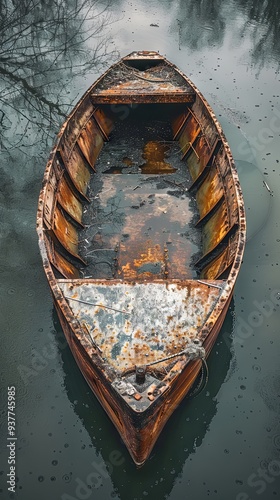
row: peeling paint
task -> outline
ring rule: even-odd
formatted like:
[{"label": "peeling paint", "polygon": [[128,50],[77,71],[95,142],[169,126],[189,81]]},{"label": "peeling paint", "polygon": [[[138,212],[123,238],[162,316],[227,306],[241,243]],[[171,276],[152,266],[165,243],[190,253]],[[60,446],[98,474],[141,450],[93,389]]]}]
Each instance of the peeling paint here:
[{"label": "peeling paint", "polygon": [[158,361],[166,356],[182,351],[192,339],[199,338],[199,332],[217,301],[224,287],[224,281],[211,281],[208,285],[190,280],[178,282],[136,283],[79,283],[59,282],[60,287],[67,300],[76,319],[81,323],[87,324],[94,341],[102,350],[102,355],[111,366],[120,374],[124,371],[134,369],[135,365],[139,366]]}]

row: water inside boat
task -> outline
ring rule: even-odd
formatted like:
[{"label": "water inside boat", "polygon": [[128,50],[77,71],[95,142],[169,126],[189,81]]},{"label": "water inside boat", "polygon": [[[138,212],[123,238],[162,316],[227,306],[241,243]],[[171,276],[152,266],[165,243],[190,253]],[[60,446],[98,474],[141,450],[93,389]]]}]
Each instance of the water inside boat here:
[{"label": "water inside boat", "polygon": [[[92,202],[84,206],[83,221],[85,229],[81,231],[79,253],[87,264],[85,275],[92,278],[118,278],[129,280],[154,278],[183,279],[192,279],[198,276],[194,265],[200,255],[201,239],[201,231],[195,225],[199,218],[195,197],[187,190],[192,181],[185,161],[181,161],[182,151],[178,141],[174,141],[171,123],[173,118],[180,113],[181,105],[175,104],[143,104],[129,106],[118,105],[113,107],[114,128],[110,136],[110,141],[104,144],[95,165],[96,172],[91,179],[88,196]],[[112,106],[103,106],[105,113],[112,115]]]}]

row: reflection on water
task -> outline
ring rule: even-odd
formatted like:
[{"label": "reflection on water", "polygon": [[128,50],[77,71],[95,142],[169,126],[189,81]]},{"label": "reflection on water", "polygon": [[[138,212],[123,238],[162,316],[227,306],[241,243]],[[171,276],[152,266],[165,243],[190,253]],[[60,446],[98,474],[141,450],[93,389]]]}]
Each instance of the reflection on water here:
[{"label": "reflection on water", "polygon": [[[262,68],[271,61],[279,63],[280,43],[279,31],[280,9],[280,4],[278,0],[236,0],[232,1],[216,0],[180,0],[176,2],[169,0],[158,2],[156,13],[149,21],[143,13],[148,12],[151,2],[147,0],[140,0],[135,3],[128,3],[124,0],[115,0],[114,5],[115,12],[120,12],[124,16],[129,12],[126,22],[132,25],[137,30],[137,22],[143,23],[147,31],[146,36],[150,41],[152,46],[158,50],[160,45],[168,44],[168,35],[171,31],[173,40],[177,42],[177,50],[189,49],[198,52],[205,48],[217,49],[224,43],[226,37],[230,36],[230,45],[241,45],[245,38],[248,38],[251,48],[247,52],[247,56],[252,64]],[[148,27],[155,26],[162,27],[164,20],[160,18],[165,11],[168,17],[168,24],[166,32],[162,34],[156,27],[149,31]],[[129,51],[126,44],[126,53]],[[152,19],[155,23],[149,23]],[[134,36],[135,31],[131,31]],[[159,38],[163,36],[163,41]],[[135,36],[131,37],[134,41]]]},{"label": "reflection on water", "polygon": [[177,18],[173,23],[173,31],[178,31],[179,37],[179,48],[186,46],[193,50],[197,50],[207,47],[217,47],[222,44],[226,33],[226,28],[229,23],[235,27],[231,34],[235,43],[239,43],[246,35],[251,38],[253,49],[250,54],[252,63],[262,67],[272,56],[275,61],[279,61],[280,47],[279,29],[280,11],[280,4],[278,0],[269,0],[267,3],[260,0],[239,0],[232,2],[225,2],[222,0],[213,0],[206,2],[203,0],[180,0],[178,6],[178,14]]},{"label": "reflection on water", "polygon": [[[151,456],[141,469],[137,469],[133,463],[126,449],[113,425],[89,389],[77,367],[69,349],[60,349],[64,375],[64,382],[68,397],[88,434],[93,445],[92,458],[97,453],[98,461],[94,462],[95,468],[90,463],[84,465],[83,482],[87,484],[87,478],[93,470],[104,467],[103,462],[105,462],[116,497],[123,500],[140,499],[145,491],[156,488],[156,498],[163,498],[170,493],[178,477],[182,472],[185,462],[202,444],[217,409],[217,403],[216,396],[222,384],[231,374],[230,368],[232,364],[232,335],[234,306],[232,302],[214,352],[209,356],[208,363],[210,377],[205,390],[193,399],[186,398],[174,413],[165,427],[156,444]],[[58,338],[63,335],[55,311],[53,317]],[[217,366],[216,359],[221,359],[222,363]],[[73,483],[69,490],[73,495]],[[104,474],[103,482],[108,477]],[[114,451],[115,463],[112,458]]]},{"label": "reflection on water", "polygon": [[[52,133],[64,119],[73,101],[79,94],[79,89],[73,94],[73,82],[78,75],[80,80],[92,71],[98,72],[108,62],[116,58],[117,52],[112,48],[106,27],[110,22],[109,4],[97,1],[83,0],[67,2],[59,1],[30,0],[26,2],[21,0],[3,0],[0,7],[0,67],[1,81],[0,86],[1,124],[0,141],[2,148],[7,150],[16,146],[25,152],[32,146],[36,148],[41,146],[40,141]],[[278,0],[271,0],[267,2],[252,0],[240,0],[236,2],[224,2],[220,0],[212,0],[206,4],[204,0],[179,0],[170,28],[171,32],[179,36],[179,48],[186,47],[197,51],[205,47],[218,47],[223,43],[227,24],[230,23],[234,28],[231,34],[238,42],[247,35],[251,38],[253,49],[250,53],[253,64],[263,66],[272,57],[279,61],[280,45],[279,29],[280,7]],[[164,5],[168,9],[172,3],[165,1]]]},{"label": "reflection on water", "polygon": [[248,32],[252,40],[252,44],[253,48],[251,56],[254,64],[262,66],[266,63],[268,63],[271,57],[279,64],[280,44],[279,32],[280,10],[280,5],[279,0],[270,0],[266,2],[253,0],[249,0],[245,1],[239,0],[238,4],[242,18],[242,22],[239,36],[242,37]]},{"label": "reflection on water", "polygon": [[[279,127],[272,110],[278,108],[279,77],[275,75],[279,69],[280,42],[279,31],[280,5],[279,0],[177,0],[139,0],[135,2],[116,0],[110,5],[98,0],[2,0],[0,4],[0,141],[1,148],[0,231],[1,342],[2,366],[0,399],[2,408],[6,408],[6,394],[3,388],[15,382],[18,393],[18,499],[23,500],[34,498],[64,500],[65,493],[76,499],[81,498],[75,491],[77,478],[85,479],[92,470],[92,462],[112,464],[112,451],[121,452],[120,463],[105,477],[103,486],[79,492],[89,499],[117,498],[126,499],[164,498],[200,500],[206,498],[255,498],[258,491],[247,483],[250,475],[258,472],[261,462],[279,459],[278,408],[273,403],[277,398],[277,387],[271,382],[278,367],[279,316],[260,307],[259,323],[251,327],[256,304],[266,304],[272,291],[279,288],[279,234],[279,176],[278,131],[255,152],[256,161],[238,147],[245,140],[233,132],[236,128],[229,109],[233,102],[238,122],[247,135],[254,138],[273,123]],[[235,373],[228,379],[234,361],[231,357],[231,325],[226,324],[209,360],[210,378],[206,391],[190,402],[184,402],[166,426],[146,467],[136,471],[117,433],[83,380],[68,348],[60,348],[62,369],[59,357],[45,360],[47,367],[33,372],[26,387],[20,376],[18,366],[32,367],[32,352],[43,358],[52,333],[51,301],[41,267],[35,231],[36,206],[45,161],[53,139],[47,144],[49,135],[53,138],[73,102],[116,55],[111,48],[125,52],[144,49],[159,50],[182,68],[191,68],[199,77],[198,86],[204,85],[209,99],[213,90],[223,105],[222,111],[232,122],[232,127],[223,127],[234,153],[245,197],[249,239],[235,297],[235,308],[241,337],[233,345],[238,361]],[[279,476],[270,476],[262,498],[276,498],[279,493]],[[1,447],[1,477],[2,498],[7,498],[5,479],[7,459],[6,449]],[[120,164],[126,171],[134,167],[134,160],[130,151]],[[110,13],[119,16],[119,24],[107,27]],[[273,198],[263,183],[264,179],[274,192]],[[109,31],[114,31],[114,45],[110,43]],[[210,60],[206,72],[203,60],[206,56]],[[263,67],[260,78],[255,79],[255,74]],[[1,430],[6,428],[5,412]],[[219,72],[214,66],[219,57]],[[240,62],[240,53],[247,56]]]},{"label": "reflection on water", "polygon": [[21,0],[5,0],[1,2],[0,21],[0,81],[1,127],[0,138],[2,149],[7,150],[16,146],[23,151],[28,151],[30,147],[41,148],[40,142],[48,137],[64,120],[71,104],[79,92],[72,94],[75,77],[81,78],[94,69],[98,70],[115,54],[110,48],[106,26],[109,22],[109,16],[105,4],[88,0],[69,1]]},{"label": "reflection on water", "polygon": [[206,46],[214,47],[212,46],[222,44],[225,32],[226,22],[222,7],[222,0],[212,0],[206,4],[204,0],[195,1],[197,0],[180,0],[178,8],[178,18],[174,23],[174,30],[176,30],[176,21],[179,37],[179,47],[186,46],[193,50],[198,50]]}]

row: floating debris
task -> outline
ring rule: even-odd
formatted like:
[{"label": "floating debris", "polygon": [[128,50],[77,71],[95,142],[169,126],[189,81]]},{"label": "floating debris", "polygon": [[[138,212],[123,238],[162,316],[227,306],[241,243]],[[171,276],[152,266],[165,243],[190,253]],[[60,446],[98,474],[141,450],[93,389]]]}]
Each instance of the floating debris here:
[{"label": "floating debris", "polygon": [[264,180],[263,183],[266,188],[270,194],[272,196],[273,196],[273,192],[272,191],[268,185]]}]

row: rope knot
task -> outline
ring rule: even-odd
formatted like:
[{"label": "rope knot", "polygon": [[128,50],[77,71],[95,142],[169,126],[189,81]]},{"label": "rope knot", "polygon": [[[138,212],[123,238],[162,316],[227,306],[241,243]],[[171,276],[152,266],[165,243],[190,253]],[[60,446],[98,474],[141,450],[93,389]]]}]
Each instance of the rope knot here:
[{"label": "rope knot", "polygon": [[192,340],[184,350],[184,354],[188,356],[189,360],[200,359],[204,359],[206,354],[204,349],[201,344],[200,340],[196,339]]}]

